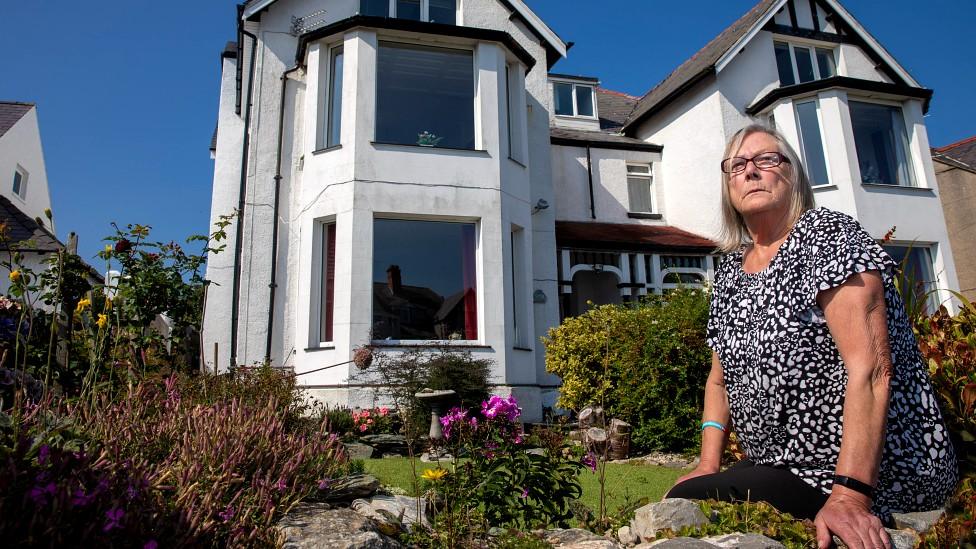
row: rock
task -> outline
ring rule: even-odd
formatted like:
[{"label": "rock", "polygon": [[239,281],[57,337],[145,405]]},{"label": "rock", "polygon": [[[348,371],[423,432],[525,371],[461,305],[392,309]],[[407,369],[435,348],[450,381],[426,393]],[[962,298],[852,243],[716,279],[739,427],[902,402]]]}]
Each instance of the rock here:
[{"label": "rock", "polygon": [[585,541],[594,541],[606,539],[587,530],[578,528],[560,529],[550,530],[545,533],[545,537],[546,541],[553,545],[569,545],[579,543]]},{"label": "rock", "polygon": [[542,448],[530,448],[525,451],[526,454],[544,456],[546,451]]},{"label": "rock", "polygon": [[730,549],[783,549],[786,547],[779,542],[771,539],[759,534],[751,533],[734,533],[724,535],[707,537],[701,539],[718,547]]},{"label": "rock", "polygon": [[[374,519],[377,523],[397,527],[403,526],[407,527],[418,522],[417,503],[417,498],[401,495],[377,495],[369,500],[365,499],[358,499],[352,502],[350,507],[359,514]],[[430,527],[428,502],[420,498],[420,514],[419,521],[425,526]]]},{"label": "rock", "polygon": [[900,514],[896,513],[892,514],[896,527],[900,529],[908,528],[916,531],[919,533],[925,533],[946,514],[944,509],[938,509],[933,511],[917,512]]},{"label": "rock", "polygon": [[639,543],[640,541],[639,537],[635,534],[633,532],[630,526],[623,526],[618,529],[617,536],[618,540],[623,544],[629,546],[633,546]]},{"label": "rock", "polygon": [[893,549],[914,549],[919,543],[921,541],[919,535],[915,531],[908,529],[895,530],[885,528],[891,539]]},{"label": "rock", "polygon": [[696,527],[706,524],[708,520],[697,505],[689,500],[677,498],[666,498],[660,502],[648,504],[638,509],[631,524],[633,532],[643,541],[648,541],[654,539],[658,531],[664,529],[670,529],[675,532],[686,526]]},{"label": "rock", "polygon": [[363,474],[358,474],[334,480],[331,484],[328,492],[321,497],[322,501],[333,503],[345,503],[350,502],[356,499],[367,498],[373,495],[380,486],[380,482],[374,476]]},{"label": "rock", "polygon": [[361,442],[374,448],[376,452],[382,455],[389,454],[394,454],[402,456],[407,454],[407,442],[405,437],[401,435],[385,434],[377,434],[375,435],[367,435],[359,438]]},{"label": "rock", "polygon": [[687,537],[679,537],[677,538],[660,540],[645,544],[638,545],[635,549],[642,549],[645,547],[654,547],[658,549],[715,549],[716,546],[700,539]]},{"label": "rock", "polygon": [[340,549],[398,549],[404,547],[395,540],[380,533],[371,519],[362,516],[350,509],[329,509],[328,505],[320,503],[301,503],[285,516],[277,526],[285,538],[283,546],[286,549],[308,549],[324,547]]},{"label": "rock", "polygon": [[350,460],[370,459],[375,451],[371,446],[359,443],[343,443],[347,455]]},{"label": "rock", "polygon": [[576,543],[564,545],[559,545],[560,549],[622,549],[623,546],[612,540],[604,538],[599,538],[601,539],[581,541]]}]

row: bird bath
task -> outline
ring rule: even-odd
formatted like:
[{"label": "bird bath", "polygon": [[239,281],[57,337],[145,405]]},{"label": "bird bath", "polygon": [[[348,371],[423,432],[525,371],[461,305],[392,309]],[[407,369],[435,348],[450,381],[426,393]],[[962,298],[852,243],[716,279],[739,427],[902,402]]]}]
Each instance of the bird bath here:
[{"label": "bird bath", "polygon": [[414,395],[431,409],[431,422],[429,434],[431,445],[427,453],[421,456],[421,461],[429,461],[450,460],[454,458],[443,450],[442,443],[444,438],[440,418],[448,404],[453,400],[457,393],[453,390],[440,390],[424,389]]}]

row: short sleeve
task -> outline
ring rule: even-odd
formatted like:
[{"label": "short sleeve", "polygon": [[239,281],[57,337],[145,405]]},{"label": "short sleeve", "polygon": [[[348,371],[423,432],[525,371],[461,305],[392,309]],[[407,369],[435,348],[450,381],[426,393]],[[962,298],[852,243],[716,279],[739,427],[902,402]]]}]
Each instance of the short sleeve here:
[{"label": "short sleeve", "polygon": [[721,339],[720,335],[723,329],[723,325],[727,316],[727,292],[725,288],[728,267],[732,262],[726,258],[720,265],[716,272],[714,282],[712,286],[711,293],[708,319],[706,327],[706,344],[713,350],[717,352]]},{"label": "short sleeve", "polygon": [[856,220],[842,213],[821,209],[813,222],[808,226],[811,233],[812,280],[810,297],[815,301],[818,293],[844,284],[852,275],[872,270],[881,271],[885,276],[891,273],[897,264],[891,257],[861,226]]}]

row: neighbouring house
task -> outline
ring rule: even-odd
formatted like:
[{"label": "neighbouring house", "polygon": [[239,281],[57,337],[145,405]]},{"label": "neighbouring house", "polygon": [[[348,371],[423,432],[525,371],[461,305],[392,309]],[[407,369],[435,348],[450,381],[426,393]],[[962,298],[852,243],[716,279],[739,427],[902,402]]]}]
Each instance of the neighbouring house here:
[{"label": "neighbouring house", "polygon": [[972,215],[976,208],[976,136],[946,146],[933,149],[932,154],[943,210],[955,261],[959,284],[959,290],[969,301],[976,301],[976,218]]},{"label": "neighbouring house", "polygon": [[493,362],[498,391],[516,394],[532,422],[554,403],[560,380],[545,371],[541,336],[566,316],[581,313],[592,303],[622,302],[678,286],[705,284],[712,278],[721,181],[718,166],[728,136],[755,121],[776,125],[802,154],[814,180],[817,203],[852,214],[878,239],[897,225],[889,250],[916,263],[935,288],[958,287],[923,118],[932,92],[915,81],[839,3],[833,0],[763,0],[640,99],[600,87],[598,78],[549,72],[568,47],[522,0],[251,0],[238,8],[238,38],[223,51],[218,128],[211,148],[215,162],[212,219],[239,209],[226,252],[210,258],[204,331],[205,359],[214,370],[266,360],[293,369],[313,396],[347,405],[371,405],[369,388],[349,381],[353,366],[303,373],[350,360],[354,347],[369,343],[391,353],[436,342],[460,346]]}]

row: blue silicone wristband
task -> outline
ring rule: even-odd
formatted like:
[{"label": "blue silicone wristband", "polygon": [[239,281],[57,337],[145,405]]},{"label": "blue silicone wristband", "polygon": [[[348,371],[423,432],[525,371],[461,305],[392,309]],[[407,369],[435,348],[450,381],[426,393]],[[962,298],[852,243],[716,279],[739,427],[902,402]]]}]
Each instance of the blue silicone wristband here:
[{"label": "blue silicone wristband", "polygon": [[708,427],[712,427],[718,429],[723,432],[725,432],[725,426],[715,421],[704,421],[701,426],[702,432]]}]

